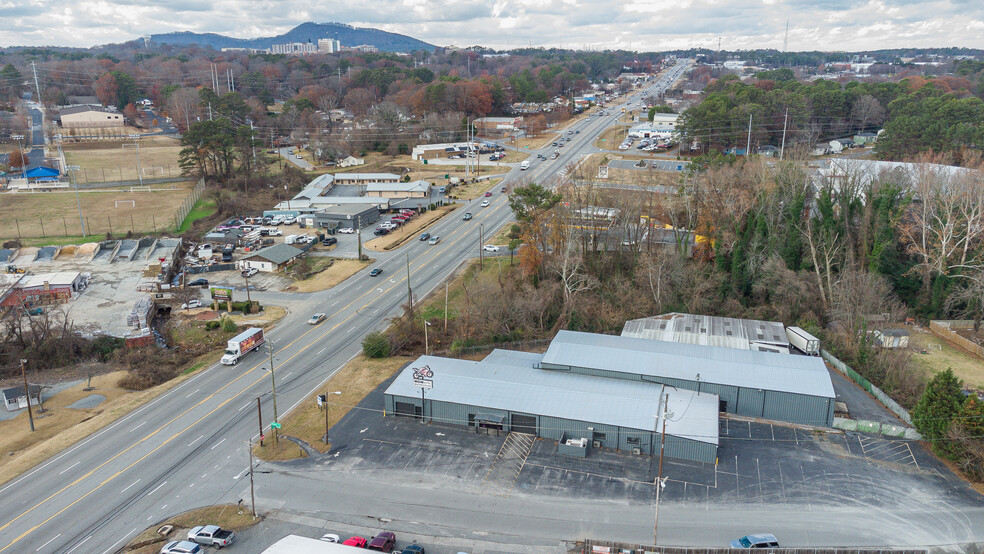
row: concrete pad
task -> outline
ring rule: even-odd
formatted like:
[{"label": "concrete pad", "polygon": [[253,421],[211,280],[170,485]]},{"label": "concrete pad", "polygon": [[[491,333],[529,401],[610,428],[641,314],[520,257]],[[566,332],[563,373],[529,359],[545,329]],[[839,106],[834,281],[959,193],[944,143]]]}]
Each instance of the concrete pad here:
[{"label": "concrete pad", "polygon": [[105,401],[106,397],[98,394],[91,394],[78,400],[67,406],[67,408],[78,409],[90,409],[94,408],[104,401]]}]

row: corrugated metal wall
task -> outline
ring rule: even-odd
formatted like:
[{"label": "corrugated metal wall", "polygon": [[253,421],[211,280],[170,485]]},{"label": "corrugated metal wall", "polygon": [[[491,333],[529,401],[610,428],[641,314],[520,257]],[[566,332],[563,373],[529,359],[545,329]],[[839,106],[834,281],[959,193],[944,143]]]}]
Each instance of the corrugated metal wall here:
[{"label": "corrugated metal wall", "polygon": [[769,391],[766,395],[762,417],[796,423],[815,425],[831,426],[833,422],[833,401],[827,398]]},{"label": "corrugated metal wall", "polygon": [[739,391],[738,387],[730,385],[723,385],[712,383],[700,382],[700,391],[718,395],[719,399],[726,402],[725,409],[726,412],[733,412],[737,404],[737,400]]},{"label": "corrugated metal wall", "polygon": [[763,406],[765,398],[765,391],[761,389],[753,389],[741,387],[738,392],[738,398],[733,412],[729,406],[729,411],[741,415],[752,417],[763,417]]},{"label": "corrugated metal wall", "polygon": [[[717,459],[717,446],[713,444],[698,441],[682,437],[667,435],[664,450],[665,456],[707,463],[715,463]],[[655,444],[654,455],[658,455],[659,447],[659,443]]]}]

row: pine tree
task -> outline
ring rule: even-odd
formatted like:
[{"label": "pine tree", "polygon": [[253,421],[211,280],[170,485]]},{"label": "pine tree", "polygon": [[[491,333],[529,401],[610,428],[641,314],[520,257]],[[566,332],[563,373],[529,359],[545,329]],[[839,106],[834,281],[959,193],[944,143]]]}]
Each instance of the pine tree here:
[{"label": "pine tree", "polygon": [[933,449],[938,455],[953,459],[955,455],[955,450],[947,439],[947,433],[952,421],[961,412],[962,400],[961,383],[949,367],[947,370],[939,373],[930,381],[912,412],[912,419],[914,425],[924,438],[931,441]]}]

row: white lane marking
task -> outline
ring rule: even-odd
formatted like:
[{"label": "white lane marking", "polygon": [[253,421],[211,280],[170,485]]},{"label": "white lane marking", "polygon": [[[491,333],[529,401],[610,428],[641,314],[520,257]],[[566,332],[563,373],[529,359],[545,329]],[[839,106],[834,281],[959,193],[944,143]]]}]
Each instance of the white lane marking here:
[{"label": "white lane marking", "polygon": [[135,431],[147,423],[147,421],[144,421],[129,431],[131,432]]},{"label": "white lane marking", "polygon": [[168,504],[163,504],[165,505],[162,505],[161,509],[163,510],[166,509],[167,505]]},{"label": "white lane marking", "polygon": [[147,496],[149,496],[156,492],[168,482],[166,480],[163,482],[147,494]]},{"label": "white lane marking", "polygon": [[292,370],[291,372],[288,372],[285,376],[284,374],[284,378],[283,376],[282,379],[286,379],[288,377],[292,374]]},{"label": "white lane marking", "polygon": [[346,333],[346,334],[352,332],[355,328],[353,327],[349,329]]},{"label": "white lane marking", "polygon": [[115,543],[109,548],[105,551],[104,550],[103,554],[107,554],[110,552],[114,551],[115,547],[121,543],[126,540],[127,537],[136,531],[136,529],[133,529],[129,532],[122,538]]},{"label": "white lane marking", "polygon": [[187,395],[186,394],[186,398],[188,398],[193,395],[199,392],[201,389],[199,388],[192,392]]},{"label": "white lane marking", "polygon": [[[227,439],[224,438],[219,441],[219,442],[212,446],[210,450],[213,450],[221,444]],[[216,467],[218,467],[217,465]]]},{"label": "white lane marking", "polygon": [[252,404],[253,403],[248,403],[238,409],[237,412],[250,407]]},{"label": "white lane marking", "polygon": [[60,532],[48,541],[41,545],[36,551],[37,552],[41,551],[42,549],[56,539],[62,534]]},{"label": "white lane marking", "polygon": [[204,435],[201,435],[188,444],[189,448],[191,446],[203,438],[204,438]]},{"label": "white lane marking", "polygon": [[67,472],[73,468],[79,465],[82,462],[76,462],[76,463],[72,465],[60,472],[59,471],[59,475],[63,474]]},{"label": "white lane marking", "polygon": [[245,469],[241,472],[238,475],[234,476],[234,480],[237,480],[246,475],[250,470],[250,468],[246,468],[248,469]]},{"label": "white lane marking", "polygon": [[84,539],[71,549],[66,552],[66,554],[69,554],[78,548],[92,537],[92,535],[90,535]]},{"label": "white lane marking", "polygon": [[316,353],[318,355],[322,354],[327,348],[327,346]]},{"label": "white lane marking", "polygon": [[120,491],[122,493],[124,492],[142,480],[138,478],[137,480],[130,485]]}]

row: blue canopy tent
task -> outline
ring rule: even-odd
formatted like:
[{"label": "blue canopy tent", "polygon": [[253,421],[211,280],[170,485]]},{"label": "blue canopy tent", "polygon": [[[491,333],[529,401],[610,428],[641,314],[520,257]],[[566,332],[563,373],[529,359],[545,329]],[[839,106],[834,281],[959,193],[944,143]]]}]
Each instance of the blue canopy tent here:
[{"label": "blue canopy tent", "polygon": [[23,172],[23,177],[30,181],[32,180],[36,182],[44,182],[57,181],[60,174],[57,169],[41,166],[30,168]]}]

